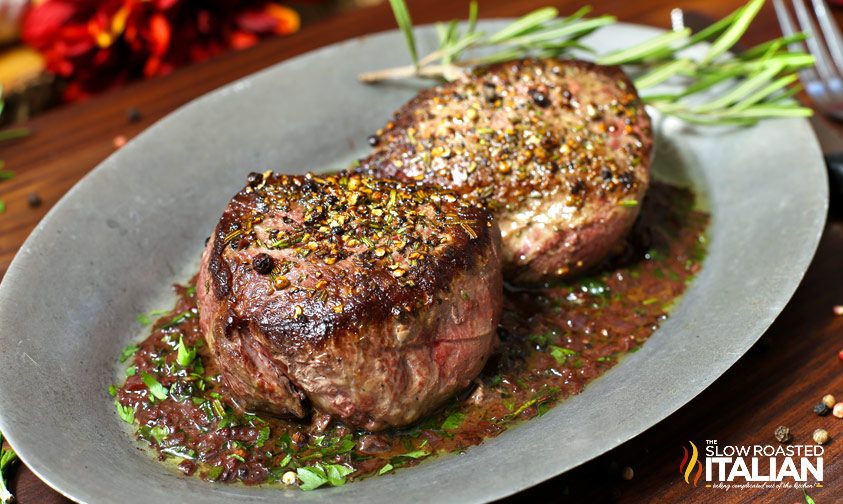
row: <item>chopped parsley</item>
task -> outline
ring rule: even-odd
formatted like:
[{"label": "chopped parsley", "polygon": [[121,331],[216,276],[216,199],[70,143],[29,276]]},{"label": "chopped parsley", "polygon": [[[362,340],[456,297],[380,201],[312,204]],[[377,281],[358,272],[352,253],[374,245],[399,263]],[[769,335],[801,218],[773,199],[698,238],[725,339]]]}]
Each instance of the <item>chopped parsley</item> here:
[{"label": "chopped parsley", "polygon": [[279,468],[283,468],[287,466],[291,461],[292,459],[292,455],[288,453],[284,457],[279,464]]},{"label": "chopped parsley", "polygon": [[208,472],[207,477],[210,481],[216,481],[220,477],[223,470],[223,466],[216,466],[211,468]]},{"label": "chopped parsley", "polygon": [[454,430],[458,428],[462,423],[465,418],[465,415],[459,412],[452,413],[446,418],[441,427],[442,430]]},{"label": "chopped parsley", "polygon": [[567,361],[568,357],[572,356],[577,355],[577,352],[571,349],[557,346],[552,344],[550,347],[551,351],[551,355],[560,365],[564,365]]},{"label": "chopped parsley", "polygon": [[139,428],[139,433],[147,440],[151,442],[153,440],[159,445],[165,440],[166,440],[170,433],[169,429],[165,426],[161,425],[156,425],[152,427],[146,426],[144,425]]},{"label": "chopped parsley", "polygon": [[175,327],[190,319],[195,318],[197,315],[194,310],[186,310],[175,317],[169,322],[162,326],[162,329],[170,329]]},{"label": "chopped parsley", "polygon": [[11,493],[7,487],[8,469],[17,459],[17,455],[11,447],[5,449],[2,447],[3,443],[3,436],[0,432],[0,502],[5,503],[11,503],[15,502],[14,496]]},{"label": "chopped parsley", "polygon": [[320,487],[326,484],[333,486],[339,486],[344,485],[347,481],[345,477],[355,471],[350,467],[338,464],[320,464],[318,463],[312,466],[299,467],[296,471],[298,477],[301,481],[300,489],[306,491],[312,490]]},{"label": "chopped parsley", "polygon": [[169,394],[169,390],[160,383],[156,378],[149,374],[145,371],[142,371],[141,374],[142,380],[147,387],[152,396],[159,400],[163,400],[167,398]]},{"label": "chopped parsley", "polygon": [[346,484],[346,476],[354,472],[353,468],[344,465],[336,464],[329,464],[325,466],[325,471],[327,475],[329,484],[332,486],[340,486]]},{"label": "chopped parsley", "polygon": [[555,340],[562,332],[557,328],[553,328],[543,333],[535,334],[531,334],[528,339],[533,343],[539,347],[543,348],[547,346],[550,342]]},{"label": "chopped parsley", "polygon": [[289,432],[284,432],[276,441],[276,446],[286,450],[295,450],[295,446],[292,440],[291,436]]},{"label": "chopped parsley", "polygon": [[124,363],[136,353],[139,349],[138,345],[132,344],[125,347],[121,352],[119,358],[119,362]]},{"label": "chopped parsley", "polygon": [[183,340],[183,336],[181,334],[179,337],[179,342],[177,346],[177,361],[180,366],[185,367],[189,366],[193,362],[195,358],[197,353],[196,348],[188,348],[185,344]]},{"label": "chopped parsley", "polygon": [[143,326],[147,326],[151,324],[159,317],[168,313],[168,310],[152,310],[151,312],[138,314],[136,317],[137,322]]},{"label": "chopped parsley", "polygon": [[266,442],[270,436],[270,427],[267,426],[260,429],[259,433],[258,438],[255,443],[255,446],[259,448],[264,446]]},{"label": "chopped parsley", "polygon": [[134,423],[135,418],[134,415],[134,409],[130,406],[125,406],[120,403],[116,398],[114,402],[118,414],[123,421],[130,424]]},{"label": "chopped parsley", "polygon": [[339,438],[321,435],[314,437],[311,446],[319,448],[319,453],[308,456],[311,458],[326,458],[352,451],[355,446],[355,441],[351,435],[347,435]]}]

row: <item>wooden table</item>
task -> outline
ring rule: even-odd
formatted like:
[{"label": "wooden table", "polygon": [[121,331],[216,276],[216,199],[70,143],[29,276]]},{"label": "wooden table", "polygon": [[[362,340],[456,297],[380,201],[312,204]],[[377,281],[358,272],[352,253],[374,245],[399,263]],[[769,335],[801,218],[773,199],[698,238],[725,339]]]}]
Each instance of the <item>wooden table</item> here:
[{"label": "wooden table", "polygon": [[[797,443],[810,443],[811,431],[822,426],[833,436],[825,457],[825,487],[810,490],[817,503],[840,501],[843,495],[843,420],[814,416],[810,410],[823,394],[832,393],[843,400],[843,365],[836,356],[843,347],[843,317],[834,317],[832,307],[843,302],[843,218],[830,218],[816,257],[798,292],[763,339],[714,385],[675,414],[638,437],[599,458],[516,496],[544,501],[660,501],[804,502],[801,490],[749,491],[723,491],[690,487],[681,480],[678,470],[683,444],[717,438],[722,444],[764,444],[773,442],[773,430],[779,425],[789,425]],[[386,4],[341,15],[305,27],[292,37],[267,41],[249,50],[229,54],[158,79],[139,83],[84,103],[71,105],[37,117],[28,124],[33,133],[29,138],[0,146],[0,156],[19,176],[0,185],[0,196],[9,206],[0,219],[0,275],[5,271],[18,248],[45,213],[72,185],[113,151],[113,139],[120,134],[129,138],[189,100],[237,78],[296,55],[348,38],[392,28],[395,23]],[[613,13],[621,20],[666,27],[670,8],[678,6],[713,17],[722,17],[744,1],[740,0],[594,0],[596,14]],[[559,7],[562,13],[572,12],[581,4],[572,0],[481,0],[481,17],[511,17],[550,3]],[[11,485],[21,504],[67,502],[23,466],[13,475]],[[467,2],[448,0],[410,1],[410,8],[418,24],[465,16]],[[771,7],[767,5],[747,35],[747,42],[757,42],[779,33]],[[134,106],[141,111],[142,121],[129,123],[126,111]],[[26,198],[36,192],[44,202],[39,208],[29,208]],[[620,477],[625,466],[635,470],[631,481]],[[618,409],[618,422],[622,422],[626,411]]]}]

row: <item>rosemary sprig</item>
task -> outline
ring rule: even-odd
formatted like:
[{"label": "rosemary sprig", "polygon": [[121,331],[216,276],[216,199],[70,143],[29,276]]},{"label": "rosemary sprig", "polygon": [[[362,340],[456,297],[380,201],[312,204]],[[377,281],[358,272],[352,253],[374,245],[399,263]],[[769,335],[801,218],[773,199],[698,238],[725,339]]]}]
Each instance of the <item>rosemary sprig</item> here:
[{"label": "rosemary sprig", "polygon": [[[514,21],[497,32],[489,34],[476,30],[478,8],[476,0],[470,3],[466,32],[461,32],[458,20],[437,24],[439,47],[434,51],[419,59],[416,54],[415,38],[409,13],[404,0],[390,0],[400,29],[404,33],[414,64],[410,65],[361,74],[358,79],[368,83],[412,77],[432,78],[452,80],[462,75],[467,67],[516,59],[530,55],[538,57],[562,56],[575,48],[589,50],[578,43],[580,39],[599,28],[616,22],[613,16],[602,16],[590,19],[585,18],[592,8],[585,6],[569,17],[558,17],[557,9],[550,7],[538,9]],[[490,54],[472,59],[461,59],[466,51],[478,49],[494,50]]]},{"label": "rosemary sprig", "polygon": [[0,432],[0,504],[10,504],[16,501],[7,487],[7,480],[6,478],[8,470],[17,459],[17,455],[11,448],[5,449],[2,447],[3,443],[3,436]]},{"label": "rosemary sprig", "polygon": [[417,64],[418,60],[412,22],[407,6],[403,0],[389,0],[395,17],[399,27],[406,37],[408,48],[414,64]]},{"label": "rosemary sprig", "polygon": [[[760,44],[738,55],[728,55],[727,52],[737,44],[759,12],[766,0],[752,0],[718,22],[693,35],[688,29],[661,35],[636,46],[605,55],[596,60],[601,64],[625,64],[635,76],[636,87],[642,91],[663,83],[676,83],[682,87],[678,92],[644,95],[643,99],[647,104],[663,113],[694,123],[751,125],[764,118],[811,116],[811,108],[799,106],[791,97],[799,91],[797,70],[813,65],[813,57],[804,53],[790,53],[787,48],[789,44],[804,41],[805,35],[783,37]],[[686,50],[703,42],[711,42],[702,58],[695,59],[688,56]],[[698,96],[703,92],[716,90],[715,97],[703,102]]]},{"label": "rosemary sprig", "polygon": [[[777,117],[802,117],[811,115],[811,109],[799,105],[791,97],[799,91],[797,71],[813,65],[813,58],[808,54],[788,51],[788,46],[806,39],[803,34],[767,41],[737,55],[728,53],[745,33],[766,0],[750,0],[746,4],[705,29],[695,33],[688,29],[666,32],[636,45],[597,57],[596,62],[605,65],[624,65],[631,73],[639,90],[648,90],[659,85],[669,86],[670,92],[642,93],[644,102],[663,113],[691,122],[705,124],[753,124],[762,119]],[[529,13],[494,33],[488,34],[476,29],[478,11],[476,2],[471,2],[466,30],[462,34],[457,20],[437,25],[439,48],[422,58],[417,58],[411,18],[404,0],[390,0],[400,28],[407,38],[414,64],[360,75],[360,80],[369,83],[392,79],[416,77],[452,80],[464,74],[468,67],[528,57],[551,57],[569,54],[574,49],[596,53],[594,49],[582,44],[581,38],[616,21],[611,15],[590,19],[585,17],[592,9],[584,7],[568,17],[559,17],[556,8],[546,7]],[[691,57],[688,50],[703,43],[710,44],[702,57]],[[470,50],[483,50],[485,56],[464,60],[463,55]],[[714,94],[715,98],[702,98],[703,92]]]}]

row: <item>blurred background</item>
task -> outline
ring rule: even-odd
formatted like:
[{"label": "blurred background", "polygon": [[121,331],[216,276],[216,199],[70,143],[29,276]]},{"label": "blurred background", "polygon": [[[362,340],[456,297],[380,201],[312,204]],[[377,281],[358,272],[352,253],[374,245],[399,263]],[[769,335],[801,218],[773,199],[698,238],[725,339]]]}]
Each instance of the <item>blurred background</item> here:
[{"label": "blurred background", "polygon": [[5,105],[0,116],[0,126],[20,122],[62,103],[79,101],[124,85],[129,82],[164,75],[176,68],[208,59],[225,52],[247,48],[268,37],[279,37],[295,33],[301,25],[345,11],[381,3],[385,0],[91,0],[0,0],[0,84]]}]

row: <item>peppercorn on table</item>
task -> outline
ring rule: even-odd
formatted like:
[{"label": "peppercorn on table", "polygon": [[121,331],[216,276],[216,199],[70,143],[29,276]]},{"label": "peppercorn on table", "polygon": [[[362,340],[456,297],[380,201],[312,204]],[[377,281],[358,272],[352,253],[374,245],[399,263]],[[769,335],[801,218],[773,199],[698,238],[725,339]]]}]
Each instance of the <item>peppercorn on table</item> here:
[{"label": "peppercorn on table", "polygon": [[[686,484],[679,471],[683,447],[690,440],[715,439],[730,445],[775,443],[777,435],[788,435],[802,444],[827,435],[823,488],[811,488],[810,495],[818,503],[835,501],[843,492],[843,459],[840,452],[843,421],[830,414],[818,415],[813,410],[827,393],[843,399],[843,338],[843,316],[835,314],[834,306],[843,304],[843,216],[838,208],[830,217],[816,257],[799,290],[773,326],[748,354],[703,394],[647,432],[575,470],[514,496],[511,500],[590,501],[619,500],[625,502],[805,501],[802,489],[719,492]],[[165,77],[135,84],[85,102],[73,104],[38,117],[27,124],[32,133],[29,137],[0,145],[0,156],[19,176],[0,187],[0,195],[8,207],[0,217],[0,274],[4,273],[16,251],[44,214],[74,183],[127,140],[187,101],[230,81],[307,51],[352,37],[394,28],[394,19],[387,3],[307,25],[293,37],[269,40],[247,51],[226,54],[208,62],[183,69]],[[594,0],[594,15],[612,13],[624,21],[667,27],[672,7],[697,8],[708,17],[718,19],[744,3],[740,0],[713,0],[705,3],[670,0],[642,2]],[[11,487],[21,504],[67,502],[23,466],[11,476]],[[483,0],[483,17],[513,17],[545,5],[554,5],[563,13],[572,12],[582,4],[571,0],[508,2],[504,0]],[[466,3],[447,0],[410,0],[409,5],[418,24],[465,16]],[[779,33],[772,7],[768,4],[747,33],[748,42],[757,42]],[[843,11],[835,11],[838,21],[843,21]]]}]

